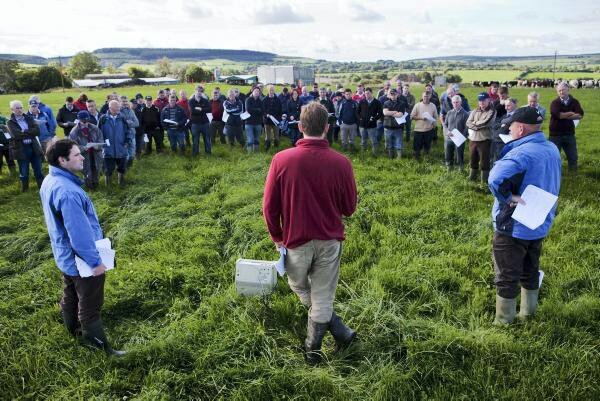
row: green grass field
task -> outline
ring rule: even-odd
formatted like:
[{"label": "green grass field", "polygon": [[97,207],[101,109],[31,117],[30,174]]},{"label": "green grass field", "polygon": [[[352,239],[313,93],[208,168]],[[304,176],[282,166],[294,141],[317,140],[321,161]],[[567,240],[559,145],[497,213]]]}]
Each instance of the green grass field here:
[{"label": "green grass field", "polygon": [[448,72],[454,74],[458,74],[462,79],[462,83],[471,83],[474,81],[506,81],[515,80],[517,76],[522,72],[518,70],[471,70],[465,69],[463,70],[456,70]]},{"label": "green grass field", "polygon": [[[593,79],[600,79],[600,72],[591,73],[587,72],[563,72],[557,71],[554,75],[556,79],[580,79],[584,78]],[[526,75],[525,79],[532,78],[553,78],[553,72],[531,72]]]},{"label": "green grass field", "polygon": [[[275,250],[268,237],[261,213],[262,189],[272,153],[248,154],[218,144],[211,158],[164,154],[145,157],[128,172],[128,187],[107,192],[103,187],[92,195],[105,234],[113,239],[119,259],[118,267],[107,274],[104,320],[114,344],[131,352],[120,361],[82,347],[64,333],[57,303],[61,293],[61,275],[54,264],[37,191],[20,195],[16,181],[0,174],[0,399],[37,400],[281,400],[401,400],[424,399],[447,400],[600,400],[600,209],[598,199],[600,192],[600,104],[595,90],[572,91],[587,112],[577,131],[580,159],[579,175],[564,175],[556,222],[545,243],[540,267],[546,272],[537,318],[505,329],[492,326],[494,299],[490,212],[492,198],[486,188],[468,183],[464,174],[445,172],[440,142],[429,160],[420,163],[407,159],[391,161],[359,154],[351,155],[359,190],[359,204],[356,213],[345,221],[347,232],[335,308],[358,333],[360,341],[343,355],[332,355],[333,341],[328,335],[324,347],[329,361],[315,369],[305,366],[300,347],[305,331],[306,313],[282,278],[273,296],[263,299],[238,297],[234,288],[234,263],[237,258],[276,259]],[[43,99],[57,110],[65,94],[77,95],[77,91],[43,94]],[[544,106],[556,95],[552,89],[540,89]],[[527,89],[511,89],[511,94],[524,103]],[[467,88],[463,90],[473,105],[477,89]],[[132,95],[141,88],[129,88],[119,92]],[[3,112],[11,96],[1,96]],[[93,92],[98,99],[108,91]]]}]

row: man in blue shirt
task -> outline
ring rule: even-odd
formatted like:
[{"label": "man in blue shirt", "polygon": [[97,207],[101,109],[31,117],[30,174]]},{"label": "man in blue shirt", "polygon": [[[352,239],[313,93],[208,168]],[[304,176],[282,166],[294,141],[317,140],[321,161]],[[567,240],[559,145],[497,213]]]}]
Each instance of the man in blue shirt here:
[{"label": "man in blue shirt", "polygon": [[[102,349],[109,355],[121,356],[126,352],[113,350],[104,333],[100,312],[104,299],[105,267],[94,242],[101,239],[103,235],[96,212],[90,198],[81,188],[83,182],[77,175],[83,168],[84,159],[77,144],[73,140],[53,138],[48,145],[46,156],[49,164],[49,173],[44,180],[40,190],[40,194],[46,223],[56,264],[63,274],[64,290],[60,305],[65,326],[71,335],[76,336],[78,321],[81,325],[83,340],[85,344]],[[80,277],[75,260],[76,255],[93,268],[93,275],[89,277]]]},{"label": "man in blue shirt", "polygon": [[557,147],[546,139],[540,128],[543,119],[538,110],[532,107],[523,107],[516,110],[509,119],[502,123],[504,127],[509,129],[511,140],[504,147],[488,178],[488,185],[495,198],[492,214],[494,224],[493,253],[496,290],[496,315],[494,324],[509,324],[514,320],[516,313],[516,299],[521,286],[521,301],[519,317],[525,319],[536,313],[539,289],[539,260],[541,252],[542,242],[548,233],[555,217],[556,205],[550,210],[543,224],[533,230],[511,218],[518,203],[526,204],[520,196],[528,185],[532,185],[552,194],[558,196],[560,188],[561,172],[561,160]]}]

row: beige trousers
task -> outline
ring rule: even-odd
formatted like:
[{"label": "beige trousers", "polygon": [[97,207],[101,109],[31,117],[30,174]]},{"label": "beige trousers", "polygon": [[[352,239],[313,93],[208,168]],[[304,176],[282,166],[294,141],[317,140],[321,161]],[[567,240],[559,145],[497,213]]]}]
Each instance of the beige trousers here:
[{"label": "beige trousers", "polygon": [[312,240],[296,248],[287,250],[285,265],[290,287],[298,296],[303,304],[309,309],[309,316],[315,323],[326,323],[331,320],[334,298],[339,276],[339,269],[342,250],[342,243],[337,240]]}]

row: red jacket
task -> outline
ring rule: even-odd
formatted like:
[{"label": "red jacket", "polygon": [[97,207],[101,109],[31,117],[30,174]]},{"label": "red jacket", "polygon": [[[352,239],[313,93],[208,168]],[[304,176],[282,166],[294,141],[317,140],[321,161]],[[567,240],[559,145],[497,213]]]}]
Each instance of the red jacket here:
[{"label": "red jacket", "polygon": [[182,107],[188,119],[190,118],[190,113],[189,104],[187,99],[181,99],[177,101],[177,104]]},{"label": "red jacket", "polygon": [[223,104],[224,103],[219,100],[210,100],[211,110],[213,118],[213,121],[222,121],[223,112],[224,110]]},{"label": "red jacket", "polygon": [[79,111],[83,111],[87,110],[87,106],[85,102],[80,102],[79,100],[75,100],[73,103],[73,104]]},{"label": "red jacket", "polygon": [[279,152],[273,157],[265,185],[263,204],[263,213],[272,241],[283,242],[284,247],[292,249],[312,240],[344,240],[344,227],[341,216],[351,216],[355,210],[357,202],[357,190],[351,163],[346,157],[331,149],[326,139],[301,139],[296,143],[296,147]]},{"label": "red jacket", "polygon": [[161,98],[156,98],[153,103],[159,110],[160,111],[162,112],[162,109],[168,105],[169,104],[168,99],[168,98],[159,99]]}]

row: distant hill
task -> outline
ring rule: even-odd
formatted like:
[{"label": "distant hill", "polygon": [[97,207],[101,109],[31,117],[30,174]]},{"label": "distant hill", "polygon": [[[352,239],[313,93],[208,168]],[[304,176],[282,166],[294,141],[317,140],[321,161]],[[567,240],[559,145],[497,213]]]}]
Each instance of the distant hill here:
[{"label": "distant hill", "polygon": [[[236,62],[262,62],[266,63],[274,61],[277,55],[272,53],[248,50],[210,49],[177,49],[155,48],[103,48],[92,51],[92,53],[99,57],[103,65],[111,64],[117,66],[126,63],[131,63],[146,64],[155,62],[163,57],[166,57],[174,61],[189,61],[223,59],[230,60]],[[58,61],[58,57],[52,58],[46,58],[38,56],[11,54],[0,54],[0,59],[9,60],[15,60],[21,63],[44,65],[54,61]],[[71,56],[61,57],[61,62],[64,64],[70,60]]]},{"label": "distant hill", "polygon": [[14,60],[20,63],[29,64],[33,64],[44,65],[48,63],[48,61],[45,57],[29,55],[13,54],[0,54],[0,60]]},{"label": "distant hill", "polygon": [[[554,60],[554,55],[526,56],[488,56],[466,55],[455,55],[453,56],[444,56],[424,58],[409,60],[416,62],[420,61],[453,62],[489,64],[495,64],[500,63],[504,64],[509,63],[520,63],[526,61],[532,61],[537,60],[547,62]],[[568,55],[559,54],[557,57],[557,63],[559,59],[563,64],[565,60],[569,60],[574,63],[583,61],[595,64],[600,63],[600,53],[594,53],[590,54]]]}]

